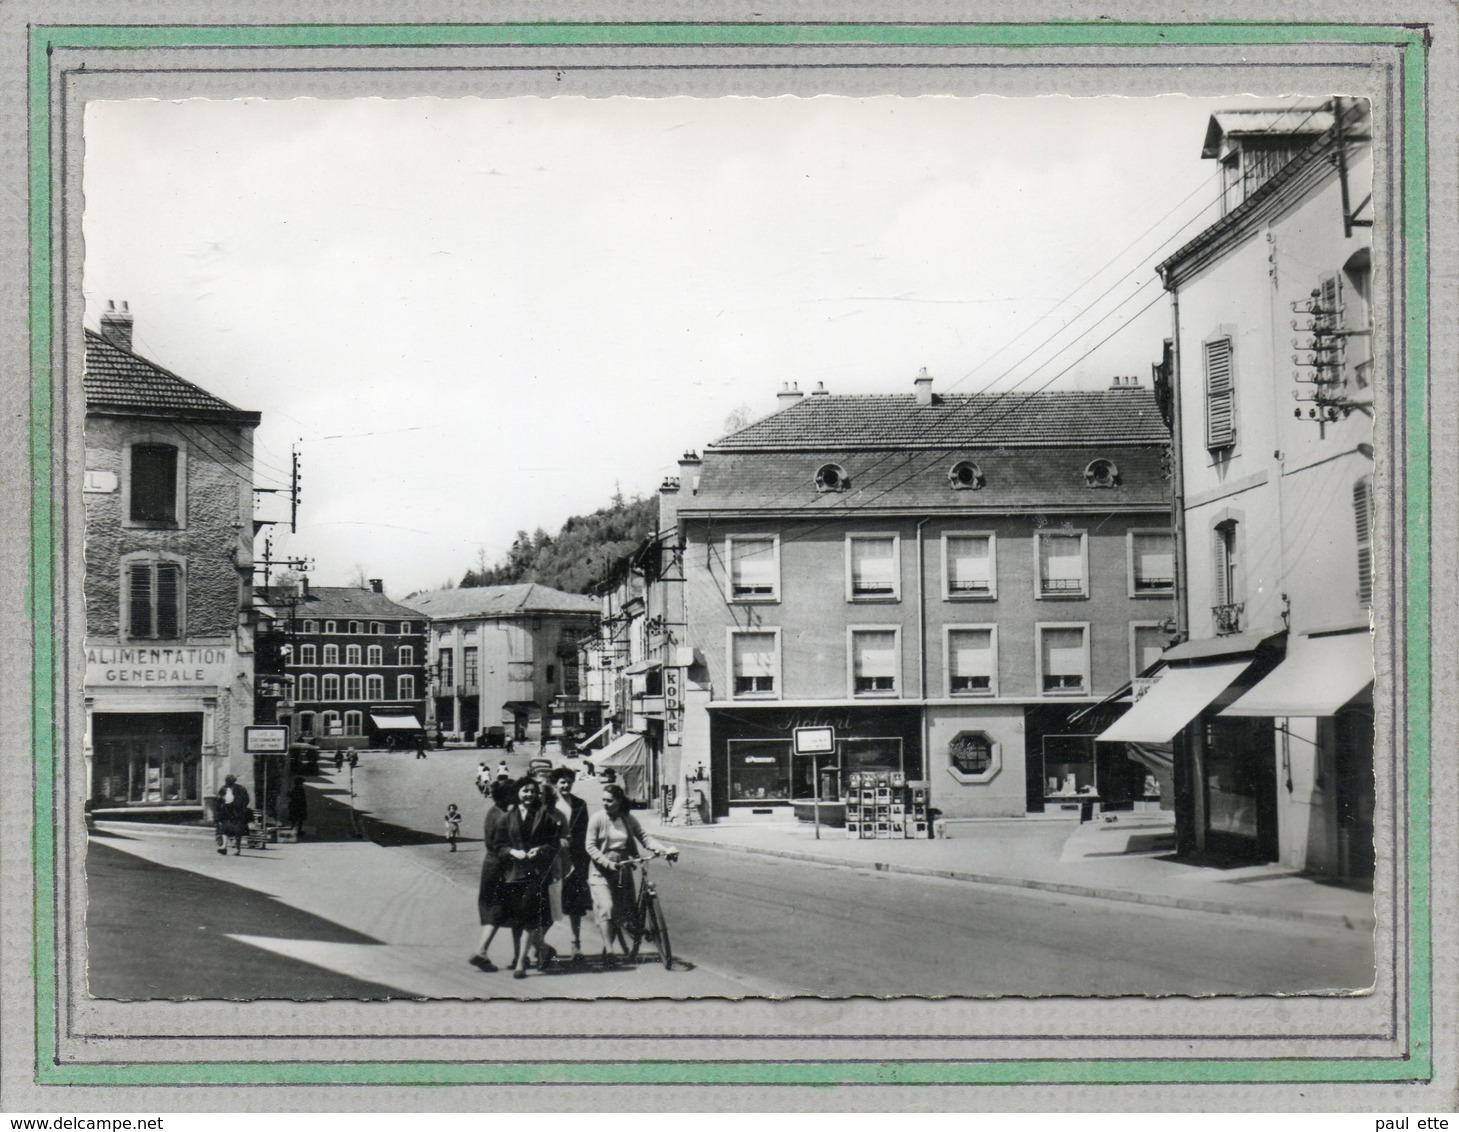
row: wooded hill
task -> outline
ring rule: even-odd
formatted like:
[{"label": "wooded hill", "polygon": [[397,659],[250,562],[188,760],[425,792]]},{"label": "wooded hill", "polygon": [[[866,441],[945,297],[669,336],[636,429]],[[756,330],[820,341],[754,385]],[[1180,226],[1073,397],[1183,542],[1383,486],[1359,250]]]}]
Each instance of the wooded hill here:
[{"label": "wooded hill", "polygon": [[658,498],[653,497],[625,500],[619,494],[610,505],[588,515],[569,517],[554,537],[540,527],[533,533],[519,531],[504,561],[489,567],[482,556],[475,569],[468,570],[460,582],[461,588],[534,582],[570,593],[588,593],[653,532],[657,524]]}]

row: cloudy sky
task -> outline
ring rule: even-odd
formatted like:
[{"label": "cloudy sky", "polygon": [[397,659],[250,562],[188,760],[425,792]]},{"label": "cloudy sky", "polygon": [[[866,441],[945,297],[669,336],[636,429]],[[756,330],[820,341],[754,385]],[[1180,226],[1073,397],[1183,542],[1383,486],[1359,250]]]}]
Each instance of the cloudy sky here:
[{"label": "cloudy sky", "polygon": [[[397,597],[460,577],[482,549],[495,562],[519,528],[555,530],[565,517],[655,489],[683,451],[715,439],[733,412],[771,413],[781,381],[843,393],[907,392],[924,365],[942,392],[1106,386],[1114,374],[1149,375],[1170,320],[1152,265],[1215,218],[1216,165],[1199,157],[1209,113],[1246,100],[1167,98],[750,98],[100,102],[87,107],[85,168],[86,324],[94,328],[107,301],[128,301],[135,317],[135,350],[241,407],[258,411],[256,482],[279,485],[297,443],[305,479],[298,535],[276,527],[275,550],[312,557],[317,584],[344,584],[361,569]],[[282,513],[279,497],[261,496],[260,518]]]}]

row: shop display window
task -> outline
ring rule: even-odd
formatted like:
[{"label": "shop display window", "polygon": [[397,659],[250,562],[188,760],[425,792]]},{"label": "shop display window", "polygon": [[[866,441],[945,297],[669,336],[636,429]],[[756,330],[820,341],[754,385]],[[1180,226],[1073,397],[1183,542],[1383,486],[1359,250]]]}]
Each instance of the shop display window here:
[{"label": "shop display window", "polygon": [[728,740],[729,783],[729,801],[736,802],[790,801],[792,784],[791,765],[791,742],[787,740]]},{"label": "shop display window", "polygon": [[193,713],[113,714],[93,714],[93,801],[99,805],[201,805],[199,776],[203,717]]},{"label": "shop display window", "polygon": [[1097,797],[1094,735],[1045,735],[1043,742],[1043,777],[1044,795],[1051,798],[1070,797]]}]

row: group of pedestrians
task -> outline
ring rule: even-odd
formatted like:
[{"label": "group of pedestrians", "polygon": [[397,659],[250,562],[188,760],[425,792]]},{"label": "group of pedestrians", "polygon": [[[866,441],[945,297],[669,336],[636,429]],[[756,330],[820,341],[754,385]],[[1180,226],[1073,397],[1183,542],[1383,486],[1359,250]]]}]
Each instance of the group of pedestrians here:
[{"label": "group of pedestrians", "polygon": [[469,963],[487,973],[498,969],[489,957],[490,946],[501,929],[510,930],[513,946],[511,966],[515,978],[525,978],[530,961],[544,970],[559,954],[545,938],[553,924],[565,918],[571,929],[570,963],[583,964],[581,924],[587,918],[594,924],[604,966],[615,965],[610,943],[630,925],[637,899],[630,862],[646,853],[676,859],[678,850],[643,832],[621,787],[611,783],[603,787],[603,809],[589,816],[587,804],[573,793],[578,773],[568,766],[515,780],[499,776],[489,787],[491,800],[484,827],[485,852],[478,896],[481,936]]}]

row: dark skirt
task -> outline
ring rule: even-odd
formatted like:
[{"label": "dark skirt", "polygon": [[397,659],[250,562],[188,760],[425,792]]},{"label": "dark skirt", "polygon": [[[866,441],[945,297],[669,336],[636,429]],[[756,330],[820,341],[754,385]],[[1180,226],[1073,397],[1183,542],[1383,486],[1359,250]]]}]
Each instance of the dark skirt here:
[{"label": "dark skirt", "polygon": [[534,881],[502,882],[498,885],[498,895],[502,918],[498,925],[523,930],[551,927],[551,908],[546,884]]},{"label": "dark skirt", "polygon": [[483,863],[478,894],[478,905],[479,923],[483,926],[508,927],[501,899],[501,875],[503,870],[499,861],[488,854]]},{"label": "dark skirt", "polygon": [[592,913],[593,907],[588,882],[589,871],[592,867],[591,860],[584,854],[581,859],[573,858],[571,872],[562,882],[561,895],[562,913],[571,916],[584,916]]},{"label": "dark skirt", "polygon": [[251,814],[247,811],[240,813],[233,811],[224,811],[219,813],[217,823],[218,832],[222,835],[228,837],[241,837],[248,834]]}]

